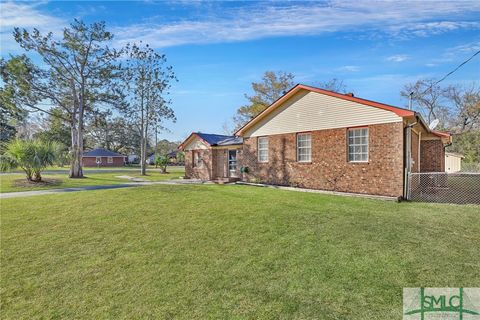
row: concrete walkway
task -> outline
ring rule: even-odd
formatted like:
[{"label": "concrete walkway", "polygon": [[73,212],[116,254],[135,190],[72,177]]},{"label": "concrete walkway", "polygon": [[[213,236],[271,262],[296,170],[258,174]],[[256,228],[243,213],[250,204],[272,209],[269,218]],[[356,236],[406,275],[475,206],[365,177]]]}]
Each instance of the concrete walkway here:
[{"label": "concrete walkway", "polygon": [[103,185],[69,188],[57,189],[37,190],[17,192],[3,193],[0,194],[0,199],[4,199],[21,197],[25,197],[41,195],[58,194],[63,193],[83,191],[98,190],[116,189],[142,186],[151,185],[179,185],[202,184],[213,184],[210,182],[206,182],[198,180],[166,180],[162,181],[151,181],[128,183],[112,185]]},{"label": "concrete walkway", "polygon": [[353,197],[366,198],[368,199],[383,200],[399,202],[399,197],[393,197],[376,195],[364,194],[352,193],[333,191],[322,190],[293,187],[273,185],[264,184],[256,183],[242,182],[240,181],[235,184],[242,185],[247,185],[251,186],[271,188],[283,190],[294,191],[298,192],[315,193],[322,194],[335,195]]}]

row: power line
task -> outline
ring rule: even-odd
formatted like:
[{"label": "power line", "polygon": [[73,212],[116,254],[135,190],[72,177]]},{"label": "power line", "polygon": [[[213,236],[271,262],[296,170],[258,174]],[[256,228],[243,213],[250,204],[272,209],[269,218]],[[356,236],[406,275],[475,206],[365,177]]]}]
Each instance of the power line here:
[{"label": "power line", "polygon": [[436,82],[435,85],[444,80],[449,76],[455,72],[460,68],[471,60],[477,55],[480,54],[480,50],[475,53],[468,59],[463,62],[453,70],[447,74],[441,79]]},{"label": "power line", "polygon": [[480,53],[480,49],[479,51],[475,52],[472,56],[463,62],[459,65],[453,70],[448,73],[443,77],[441,79],[430,85],[430,87],[426,89],[423,93],[419,94],[421,95],[425,94],[428,90],[432,89],[433,86],[436,85],[444,80],[449,76],[455,72],[471,60]]}]

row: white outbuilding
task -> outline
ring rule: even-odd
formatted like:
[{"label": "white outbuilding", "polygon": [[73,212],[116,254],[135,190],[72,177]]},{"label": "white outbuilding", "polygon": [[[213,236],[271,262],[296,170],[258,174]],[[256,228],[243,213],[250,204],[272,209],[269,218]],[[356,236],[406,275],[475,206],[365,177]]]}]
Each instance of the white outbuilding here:
[{"label": "white outbuilding", "polygon": [[445,171],[448,173],[452,173],[461,171],[461,163],[464,156],[461,154],[449,152],[445,152]]}]

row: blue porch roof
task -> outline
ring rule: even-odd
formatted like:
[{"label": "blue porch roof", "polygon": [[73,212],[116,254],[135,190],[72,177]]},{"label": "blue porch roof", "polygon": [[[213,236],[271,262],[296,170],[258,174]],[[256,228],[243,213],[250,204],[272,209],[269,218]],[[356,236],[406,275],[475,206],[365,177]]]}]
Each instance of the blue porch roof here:
[{"label": "blue porch roof", "polygon": [[235,136],[222,135],[214,134],[210,134],[197,132],[196,134],[212,146],[220,146],[235,145],[242,144],[243,142],[243,138]]}]

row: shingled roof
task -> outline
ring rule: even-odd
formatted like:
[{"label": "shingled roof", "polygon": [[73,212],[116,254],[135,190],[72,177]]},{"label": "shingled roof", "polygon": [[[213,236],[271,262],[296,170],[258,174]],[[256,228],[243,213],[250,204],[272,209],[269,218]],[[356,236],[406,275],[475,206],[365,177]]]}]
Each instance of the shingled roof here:
[{"label": "shingled roof", "polygon": [[225,135],[211,134],[196,132],[198,133],[194,133],[204,140],[209,144],[212,146],[221,146],[230,145],[241,144],[243,143],[243,139],[239,137]]},{"label": "shingled roof", "polygon": [[178,148],[181,150],[195,137],[199,138],[209,145],[212,146],[220,146],[239,145],[243,144],[243,137],[224,135],[214,134],[210,134],[198,132],[193,132],[185,141],[180,144]]},{"label": "shingled roof", "polygon": [[115,152],[106,149],[100,148],[98,148],[84,153],[83,156],[84,157],[125,157],[125,156]]}]

